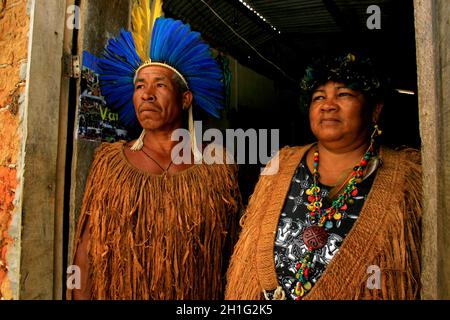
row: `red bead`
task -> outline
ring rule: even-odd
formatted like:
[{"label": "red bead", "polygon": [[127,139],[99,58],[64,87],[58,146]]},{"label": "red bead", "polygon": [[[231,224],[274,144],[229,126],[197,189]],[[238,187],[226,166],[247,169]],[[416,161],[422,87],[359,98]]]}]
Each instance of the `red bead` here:
[{"label": "red bead", "polygon": [[355,197],[356,197],[358,193],[358,189],[354,189],[351,193],[352,196]]},{"label": "red bead", "polygon": [[308,278],[309,272],[309,268],[307,268],[304,270],[304,274],[305,278]]},{"label": "red bead", "polygon": [[314,202],[315,201],[315,197],[313,195],[309,195],[311,196],[308,196],[308,201],[310,202]]},{"label": "red bead", "polygon": [[340,209],[344,211],[347,210],[348,207],[347,204],[342,205],[340,208]]},{"label": "red bead", "polygon": [[364,158],[361,162],[361,166],[366,166],[367,164],[367,162]]}]

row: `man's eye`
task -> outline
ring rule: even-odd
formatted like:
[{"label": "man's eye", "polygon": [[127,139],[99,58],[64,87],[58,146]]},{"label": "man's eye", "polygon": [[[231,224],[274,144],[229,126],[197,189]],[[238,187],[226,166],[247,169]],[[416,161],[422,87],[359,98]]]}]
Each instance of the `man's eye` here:
[{"label": "man's eye", "polygon": [[340,95],[338,96],[342,97],[349,96],[354,96],[349,92],[342,92],[338,94]]},{"label": "man's eye", "polygon": [[143,88],[143,85],[138,85],[137,84],[136,89],[140,89]]},{"label": "man's eye", "polygon": [[163,83],[159,83],[158,82],[157,87],[165,87],[167,86]]}]

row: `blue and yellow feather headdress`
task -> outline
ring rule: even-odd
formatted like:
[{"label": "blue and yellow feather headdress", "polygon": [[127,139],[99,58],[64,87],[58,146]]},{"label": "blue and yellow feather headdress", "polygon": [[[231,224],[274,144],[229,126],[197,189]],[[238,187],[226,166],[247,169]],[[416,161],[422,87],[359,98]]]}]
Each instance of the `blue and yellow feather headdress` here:
[{"label": "blue and yellow feather headdress", "polygon": [[110,108],[119,113],[119,117],[125,125],[130,127],[138,125],[132,100],[134,89],[134,79],[140,68],[151,65],[162,65],[172,70],[180,76],[193,95],[193,104],[197,105],[213,116],[219,118],[219,111],[223,106],[223,72],[212,56],[209,46],[202,40],[199,33],[191,31],[190,26],[181,21],[162,17],[162,5],[161,0],[141,0],[134,3],[132,15],[132,32],[121,30],[119,35],[109,41],[101,57],[97,59],[98,70],[101,90]]},{"label": "blue and yellow feather headdress", "polygon": [[[223,108],[223,72],[212,56],[209,46],[202,40],[199,33],[191,31],[190,26],[178,20],[162,17],[162,0],[136,0],[133,5],[132,18],[132,33],[121,29],[119,35],[109,41],[101,57],[97,59],[87,52],[84,53],[84,60],[96,60],[97,70],[99,74],[101,91],[108,105],[113,111],[118,112],[120,118],[124,125],[131,127],[139,125],[135,112],[133,104],[134,83],[135,77],[141,68],[151,65],[158,65],[166,67],[178,74],[192,93],[194,105],[197,105],[213,116],[219,118],[219,110]],[[196,145],[192,114],[192,107],[189,111],[189,126],[194,154],[196,161],[201,157]],[[144,130],[133,149],[138,150],[142,147],[144,133]]]}]

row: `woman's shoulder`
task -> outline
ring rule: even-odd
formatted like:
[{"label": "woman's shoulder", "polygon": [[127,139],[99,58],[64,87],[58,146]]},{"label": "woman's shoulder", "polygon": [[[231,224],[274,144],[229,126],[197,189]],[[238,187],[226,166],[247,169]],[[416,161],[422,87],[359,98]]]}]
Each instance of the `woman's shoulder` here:
[{"label": "woman's shoulder", "polygon": [[312,144],[307,144],[309,145],[297,146],[286,146],[280,149],[274,158],[279,160],[281,165],[289,163],[296,163],[300,162],[303,157],[308,150],[314,145]]},{"label": "woman's shoulder", "polygon": [[421,151],[417,149],[406,146],[396,147],[398,148],[393,149],[389,147],[383,146],[381,148],[381,157],[392,161],[401,161],[407,164],[409,163],[413,165],[421,165]]},{"label": "woman's shoulder", "polygon": [[305,153],[312,145],[311,143],[310,145],[300,146],[285,146],[279,150],[267,164],[265,168],[262,173],[263,177],[265,175],[271,176],[277,174],[281,171],[288,174],[291,174],[299,164]]},{"label": "woman's shoulder", "polygon": [[299,154],[303,154],[313,145],[311,144],[307,144],[309,145],[297,146],[285,146],[279,150],[276,156],[277,156],[281,159],[290,159],[290,158],[298,156]]}]

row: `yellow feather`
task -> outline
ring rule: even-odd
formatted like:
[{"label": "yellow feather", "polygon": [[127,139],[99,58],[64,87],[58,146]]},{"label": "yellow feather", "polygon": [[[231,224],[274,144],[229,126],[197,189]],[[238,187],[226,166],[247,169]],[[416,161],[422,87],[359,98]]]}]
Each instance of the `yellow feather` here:
[{"label": "yellow feather", "polygon": [[162,0],[135,0],[133,4],[132,17],[132,33],[135,43],[137,53],[143,62],[149,60],[149,55],[152,31],[156,19],[163,15],[162,8]]}]

